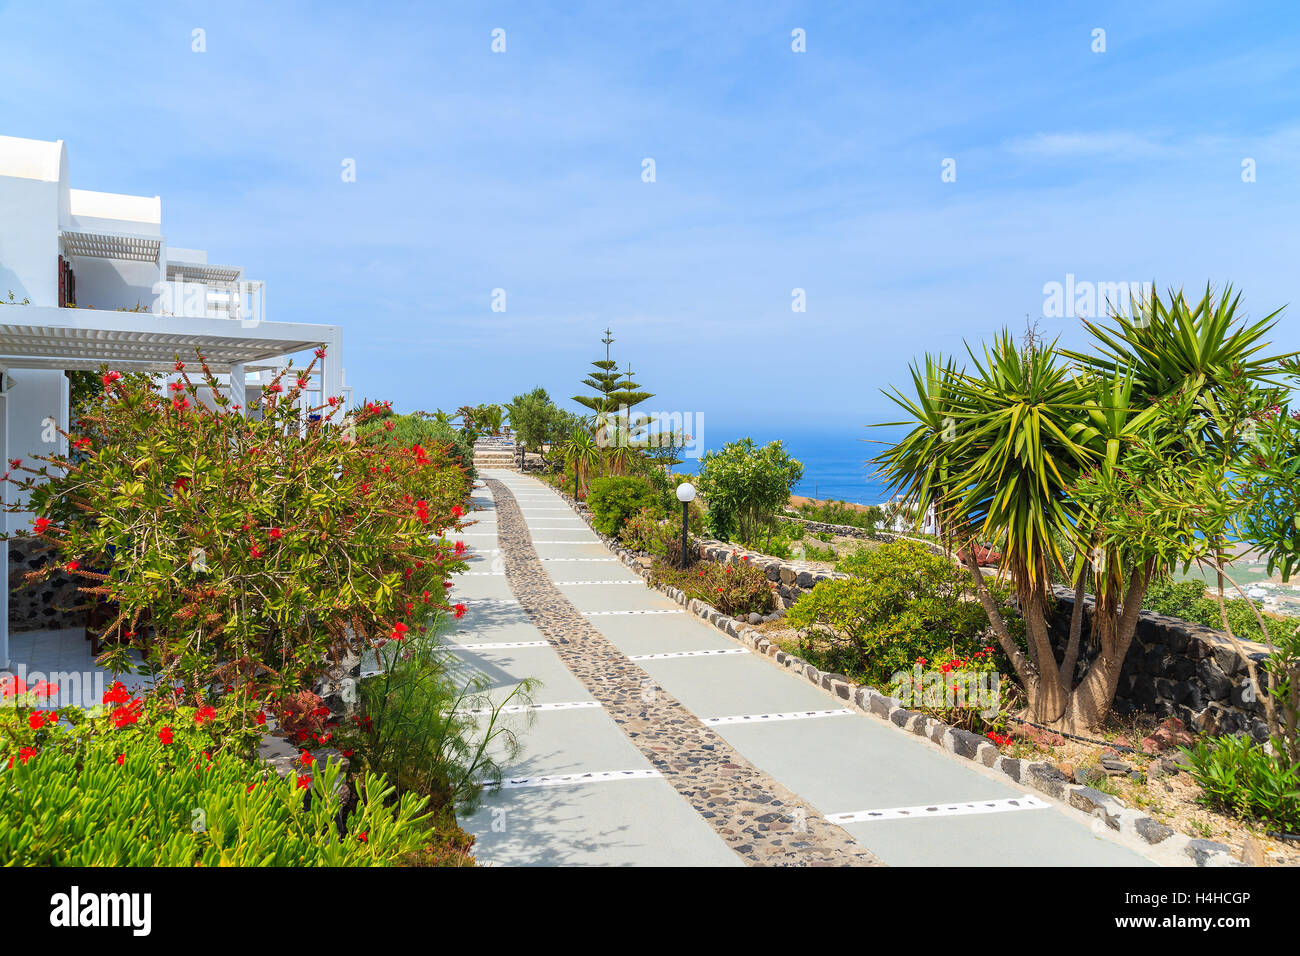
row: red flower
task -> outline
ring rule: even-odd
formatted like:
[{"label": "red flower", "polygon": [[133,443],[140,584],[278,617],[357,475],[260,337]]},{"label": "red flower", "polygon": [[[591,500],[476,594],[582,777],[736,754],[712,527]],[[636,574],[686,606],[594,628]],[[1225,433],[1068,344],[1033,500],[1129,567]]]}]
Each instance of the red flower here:
[{"label": "red flower", "polygon": [[254,558],[260,558],[264,554],[255,542],[251,542],[250,545],[250,555]]},{"label": "red flower", "polygon": [[111,715],[115,727],[120,729],[130,724],[138,723],[143,707],[143,701],[136,699],[132,699],[125,705],[114,710]]},{"label": "red flower", "polygon": [[311,766],[314,762],[314,758],[308,751],[303,750],[299,758],[300,762],[303,766]]},{"label": "red flower", "polygon": [[116,371],[110,371],[102,377],[103,384],[107,387],[122,378],[121,373]]},{"label": "red flower", "polygon": [[451,513],[454,517],[458,518],[463,516],[463,511],[460,505],[456,505],[451,508]]},{"label": "red flower", "polygon": [[185,367],[185,362],[177,361],[174,367],[177,372],[183,371]]},{"label": "red flower", "polygon": [[282,530],[277,527],[271,527],[268,532],[270,538],[274,540],[279,540],[282,536]]},{"label": "red flower", "polygon": [[392,639],[396,641],[400,641],[404,639],[406,633],[409,629],[405,623],[401,622],[397,622],[394,626],[391,636]]},{"label": "red flower", "polygon": [[317,358],[324,358],[326,354],[326,349],[323,347],[316,349],[314,353]]},{"label": "red flower", "polygon": [[462,555],[466,552],[466,548],[465,544],[462,540],[458,540],[455,544],[454,552],[457,556]]},{"label": "red flower", "polygon": [[311,787],[312,783],[312,777],[297,777],[297,789],[306,789]]},{"label": "red flower", "polygon": [[45,725],[45,717],[40,711],[35,711],[29,715],[28,720],[30,729],[38,730]]},{"label": "red flower", "polygon": [[255,718],[256,723],[260,726],[265,725],[266,721],[266,714],[262,711],[260,709]]},{"label": "red flower", "polygon": [[[21,763],[25,765],[31,759],[37,755],[36,749],[31,747],[22,747],[19,752],[19,758]],[[13,759],[11,756],[10,761],[10,765],[12,767]]]},{"label": "red flower", "polygon": [[73,572],[77,570],[80,566],[79,561],[73,560],[66,563],[65,567],[68,572]]},{"label": "red flower", "polygon": [[200,725],[214,720],[216,715],[215,707],[209,705],[205,705],[196,711],[194,718],[194,722]]},{"label": "red flower", "polygon": [[158,736],[162,744],[169,745],[173,743],[173,732],[171,726],[165,726],[158,731]]},{"label": "red flower", "polygon": [[364,843],[368,842],[368,831],[363,831],[359,833],[357,838],[360,842]]},{"label": "red flower", "polygon": [[456,619],[462,618],[465,614],[467,609],[465,604],[459,603],[454,606],[454,615]]},{"label": "red flower", "polygon": [[123,766],[125,758],[123,753],[116,756],[116,761],[119,766]]},{"label": "red flower", "polygon": [[33,532],[36,534],[44,534],[49,527],[51,523],[47,518],[42,517],[36,519],[33,523]]},{"label": "red flower", "polygon": [[121,704],[126,702],[130,699],[130,695],[127,691],[125,687],[120,681],[116,681],[111,686],[109,690],[102,698],[104,704]]}]

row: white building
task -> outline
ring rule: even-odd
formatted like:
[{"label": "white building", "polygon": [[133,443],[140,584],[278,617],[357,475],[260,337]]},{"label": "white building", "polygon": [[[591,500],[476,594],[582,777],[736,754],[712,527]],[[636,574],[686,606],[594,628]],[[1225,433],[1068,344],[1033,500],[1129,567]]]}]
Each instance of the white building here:
[{"label": "white building", "polygon": [[[107,363],[114,370],[172,372],[177,357],[192,362],[197,347],[243,407],[259,387],[262,373],[281,367],[289,357],[325,346],[325,358],[318,362],[310,404],[319,404],[324,396],[348,397],[341,366],[341,334],[337,326],[266,321],[264,284],[246,279],[242,268],[210,264],[204,251],[169,246],[162,227],[160,198],[71,189],[65,143],[0,136],[0,302],[0,386],[0,448],[6,461],[67,451],[61,436],[50,442],[51,420],[66,432],[69,419],[69,381],[63,370],[94,370]],[[9,666],[8,599],[8,554],[0,566],[5,603],[0,619],[0,670]],[[4,518],[11,534],[28,529],[29,516],[14,514]]]}]

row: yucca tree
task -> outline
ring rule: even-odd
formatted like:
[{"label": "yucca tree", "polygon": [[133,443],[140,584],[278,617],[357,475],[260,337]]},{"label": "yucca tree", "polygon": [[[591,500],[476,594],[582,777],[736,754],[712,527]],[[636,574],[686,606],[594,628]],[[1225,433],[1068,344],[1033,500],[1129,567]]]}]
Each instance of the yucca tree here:
[{"label": "yucca tree", "polygon": [[952,444],[958,434],[959,420],[965,422],[965,411],[954,402],[954,389],[958,376],[954,360],[926,354],[923,368],[913,364],[910,369],[915,397],[909,397],[895,387],[886,394],[908,414],[909,421],[884,423],[881,427],[916,424],[905,437],[873,460],[890,483],[895,494],[901,493],[905,499],[900,505],[913,507],[921,516],[933,507],[940,536],[944,540],[950,539],[951,523],[947,518],[947,510],[951,507],[955,461]]},{"label": "yucca tree", "polygon": [[[999,643],[1028,694],[1030,719],[1073,731],[1098,724],[1111,704],[1148,585],[1176,565],[1200,559],[1225,535],[1229,511],[1217,502],[1236,455],[1243,453],[1241,415],[1274,395],[1265,384],[1283,356],[1261,357],[1272,316],[1250,325],[1235,317],[1237,298],[1218,302],[1210,291],[1196,307],[1175,293],[1166,304],[1154,295],[1133,315],[1113,315],[1109,326],[1084,323],[1099,345],[1099,355],[1060,351],[1054,345],[1018,347],[1005,331],[980,355],[969,349],[973,369],[961,372],[927,359],[925,375],[913,368],[914,400],[896,392],[890,397],[908,412],[914,427],[906,439],[876,458],[892,485],[921,513],[933,506],[971,573]],[[1024,649],[1012,638],[985,586],[970,543],[985,539],[1001,552],[999,573],[1012,579],[1027,631]],[[1075,612],[1059,661],[1048,629],[1052,574],[1067,574],[1076,588]],[[1095,652],[1076,681],[1081,645],[1083,595],[1090,580],[1097,599],[1091,639]]]},{"label": "yucca tree", "polygon": [[601,450],[595,438],[587,428],[574,427],[566,438],[559,444],[558,448],[565,470],[571,469],[574,476],[575,499],[580,492],[585,490],[588,477],[593,470],[599,468],[601,461]]}]

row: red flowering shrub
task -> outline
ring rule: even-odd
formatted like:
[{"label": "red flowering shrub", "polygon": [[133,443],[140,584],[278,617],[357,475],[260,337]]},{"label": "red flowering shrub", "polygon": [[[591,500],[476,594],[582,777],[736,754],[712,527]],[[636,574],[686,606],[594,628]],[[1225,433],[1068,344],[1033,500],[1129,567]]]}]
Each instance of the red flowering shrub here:
[{"label": "red flowering shrub", "polygon": [[689,596],[707,602],[726,615],[745,615],[755,612],[765,614],[772,610],[775,602],[774,593],[776,585],[768,579],[762,570],[746,562],[724,564],[702,561],[683,571],[656,558],[652,566],[652,582],[657,586],[671,586],[679,588]]},{"label": "red flowering shrub", "polygon": [[13,461],[8,477],[31,499],[26,508],[39,516],[32,533],[55,549],[64,569],[80,581],[82,594],[107,608],[102,637],[110,645],[100,661],[120,672],[131,670],[128,645],[140,649],[159,687],[183,686],[192,700],[225,695],[251,717],[272,691],[282,701],[314,682],[331,662],[400,637],[408,627],[419,631],[436,609],[449,610],[443,584],[464,562],[438,534],[459,523],[455,511],[469,490],[465,472],[437,447],[377,447],[355,440],[355,422],[343,419],[343,404],[335,399],[301,414],[302,376],[279,389],[266,388],[252,417],[246,417],[223,395],[200,356],[204,389],[177,363],[182,379],[165,396],[151,375],[106,373],[101,396],[83,406],[69,440],[73,455],[44,457],[39,470]]}]

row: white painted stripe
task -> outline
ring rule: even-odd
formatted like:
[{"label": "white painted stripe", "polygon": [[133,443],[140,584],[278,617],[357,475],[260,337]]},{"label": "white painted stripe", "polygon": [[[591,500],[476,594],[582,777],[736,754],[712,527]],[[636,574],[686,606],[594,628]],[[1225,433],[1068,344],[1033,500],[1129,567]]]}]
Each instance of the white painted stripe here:
[{"label": "white painted stripe", "polygon": [[557,586],[580,585],[597,585],[610,584],[619,585],[644,584],[640,579],[634,580],[612,579],[610,580],[588,580],[560,581],[552,582]]},{"label": "white painted stripe", "polygon": [[841,825],[882,820],[913,819],[943,816],[985,814],[1049,808],[1050,804],[1032,795],[1027,795],[1017,798],[949,804],[943,803],[906,807],[859,811],[825,815],[828,821]]},{"label": "white painted stripe", "polygon": [[504,576],[505,572],[497,571],[499,572],[461,572],[461,576]]},{"label": "white painted stripe", "polygon": [[501,788],[508,789],[559,786],[632,780],[654,779],[663,776],[656,769],[642,770],[605,771],[546,776],[503,779]]},{"label": "white painted stripe", "polygon": [[687,613],[682,609],[651,609],[647,610],[617,610],[595,611],[586,611],[580,612],[587,616],[614,616],[637,615],[672,614],[682,614]]},{"label": "white painted stripe", "polygon": [[[508,705],[500,709],[501,714],[511,714],[546,711],[558,711],[593,708],[600,708],[604,705],[597,701],[592,700],[588,701],[582,701],[560,702],[528,705]],[[490,716],[493,712],[492,708],[481,708],[465,711],[465,713],[475,716]]]},{"label": "white painted stripe", "polygon": [[460,602],[467,605],[484,604],[511,605],[518,605],[517,599],[485,598],[468,598]]},{"label": "white painted stripe", "polygon": [[532,540],[532,544],[537,545],[541,544],[546,545],[563,545],[582,544],[586,545],[593,544],[600,544],[599,540],[593,537],[587,540]]},{"label": "white painted stripe", "polygon": [[546,641],[521,641],[519,642],[508,642],[465,644],[445,645],[446,649],[453,650],[467,650],[471,651],[521,648],[534,647],[546,647],[551,645]]},{"label": "white painted stripe", "polygon": [[748,650],[744,648],[715,649],[688,651],[660,653],[631,656],[627,659],[635,661],[686,658],[725,655],[748,654]]},{"label": "white painted stripe", "polygon": [[820,718],[855,714],[853,710],[847,709],[824,710],[743,715],[737,715],[702,718],[702,722],[707,725],[724,725],[784,721]]},{"label": "white painted stripe", "polygon": [[542,557],[539,559],[543,561],[566,562],[613,562],[619,559],[612,557],[571,557]]}]

